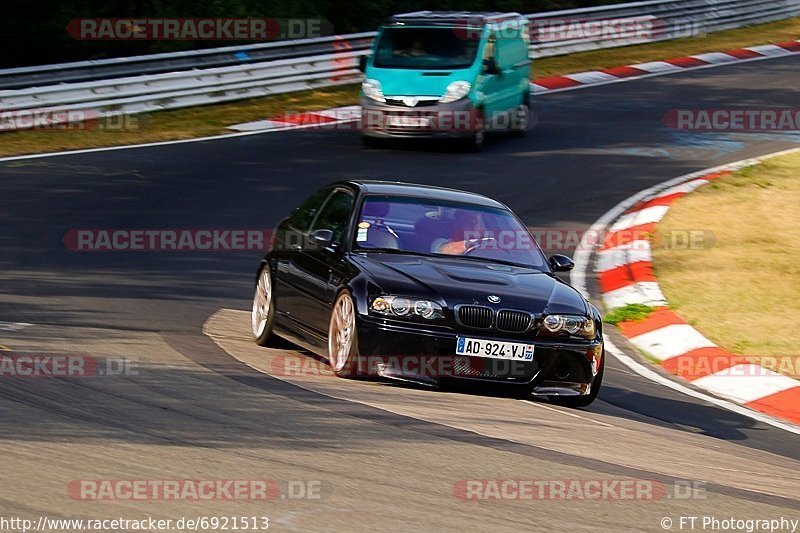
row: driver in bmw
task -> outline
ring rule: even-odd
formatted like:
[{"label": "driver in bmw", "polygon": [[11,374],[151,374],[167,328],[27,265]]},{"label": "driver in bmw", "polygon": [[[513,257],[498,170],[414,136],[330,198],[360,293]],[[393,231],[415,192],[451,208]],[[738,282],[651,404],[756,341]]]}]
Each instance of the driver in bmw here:
[{"label": "driver in bmw", "polygon": [[470,249],[480,244],[480,236],[486,231],[479,212],[468,210],[457,210],[454,216],[454,230],[451,235],[451,239],[441,238],[435,239],[432,243],[431,248],[431,252],[452,255],[463,255]]}]

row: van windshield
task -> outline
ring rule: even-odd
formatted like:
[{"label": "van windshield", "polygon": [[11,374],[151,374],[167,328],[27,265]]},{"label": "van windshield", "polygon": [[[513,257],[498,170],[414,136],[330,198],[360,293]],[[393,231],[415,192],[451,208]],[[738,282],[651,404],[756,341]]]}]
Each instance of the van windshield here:
[{"label": "van windshield", "polygon": [[434,69],[448,69],[467,68],[473,64],[477,54],[479,40],[475,38],[468,38],[466,32],[459,32],[457,28],[424,28],[405,27],[401,28],[384,28],[377,46],[373,62],[374,66],[381,68]]}]

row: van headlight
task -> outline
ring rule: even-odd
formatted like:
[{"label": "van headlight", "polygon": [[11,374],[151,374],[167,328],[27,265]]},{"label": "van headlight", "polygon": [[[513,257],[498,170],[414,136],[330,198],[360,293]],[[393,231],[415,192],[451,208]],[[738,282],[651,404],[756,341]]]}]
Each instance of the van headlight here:
[{"label": "van headlight", "polygon": [[448,103],[453,102],[465,97],[469,94],[472,85],[466,81],[454,81],[449,84],[446,89],[445,92],[438,102],[443,103]]},{"label": "van headlight", "polygon": [[383,94],[381,85],[379,81],[374,79],[367,79],[362,82],[362,90],[365,96],[376,101],[381,102],[387,102]]}]

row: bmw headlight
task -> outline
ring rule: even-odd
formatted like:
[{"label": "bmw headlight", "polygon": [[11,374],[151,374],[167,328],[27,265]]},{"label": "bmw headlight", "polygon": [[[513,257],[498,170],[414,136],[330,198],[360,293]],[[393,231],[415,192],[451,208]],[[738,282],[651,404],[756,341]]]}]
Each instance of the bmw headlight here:
[{"label": "bmw headlight", "polygon": [[369,309],[374,312],[381,315],[395,317],[405,317],[416,316],[428,319],[442,318],[442,308],[437,302],[425,299],[420,299],[395,296],[380,296],[373,299]]},{"label": "bmw headlight", "polygon": [[383,94],[381,85],[379,81],[374,79],[367,79],[362,82],[362,90],[365,95],[369,98],[375,100],[379,102],[385,102],[386,100]]},{"label": "bmw headlight", "polygon": [[448,103],[453,102],[465,97],[469,94],[472,85],[466,81],[454,81],[447,86],[445,92],[438,102],[443,103]]},{"label": "bmw headlight", "polygon": [[589,339],[593,339],[596,334],[595,322],[592,317],[577,315],[562,315],[554,314],[545,316],[542,324],[544,329],[549,332],[555,334],[560,334],[565,333],[570,335]]}]

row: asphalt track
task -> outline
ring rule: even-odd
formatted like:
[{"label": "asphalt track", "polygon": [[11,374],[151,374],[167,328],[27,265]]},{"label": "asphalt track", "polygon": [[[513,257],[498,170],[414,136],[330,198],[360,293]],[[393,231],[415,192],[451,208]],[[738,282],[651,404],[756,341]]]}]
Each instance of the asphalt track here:
[{"label": "asphalt track", "polygon": [[[797,134],[684,133],[663,126],[664,113],[675,108],[797,108],[800,100],[800,59],[784,57],[538,97],[538,125],[526,139],[490,138],[484,152],[466,155],[427,143],[408,150],[365,150],[354,131],[305,130],[181,144],[0,162],[0,322],[0,344],[16,352],[83,354],[99,358],[134,358],[139,374],[72,379],[1,378],[0,388],[1,515],[91,518],[148,514],[161,517],[269,514],[273,529],[285,530],[571,530],[660,531],[662,517],[696,516],[751,519],[800,518],[800,440],[794,435],[653,384],[611,360],[598,402],[580,412],[476,391],[445,393],[395,385],[337,380],[324,375],[274,376],[282,357],[304,357],[287,344],[264,350],[247,341],[246,310],[259,252],[71,252],[62,240],[72,228],[269,228],[311,190],[339,178],[366,177],[445,185],[491,195],[513,208],[530,227],[585,229],[612,206],[637,191],[673,176],[798,145]],[[83,479],[254,479],[320,481],[322,498],[265,502],[77,501],[67,495],[68,482]],[[570,500],[465,502],[456,496],[462,479],[603,480],[625,478],[656,480],[671,488],[677,479],[704,482],[704,498],[666,497],[657,501]]]}]

